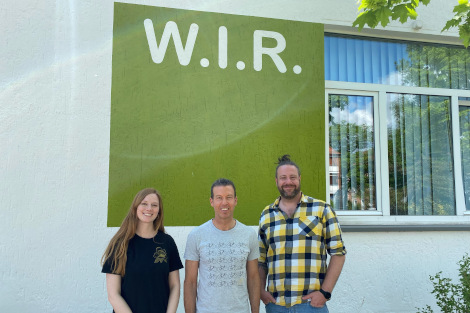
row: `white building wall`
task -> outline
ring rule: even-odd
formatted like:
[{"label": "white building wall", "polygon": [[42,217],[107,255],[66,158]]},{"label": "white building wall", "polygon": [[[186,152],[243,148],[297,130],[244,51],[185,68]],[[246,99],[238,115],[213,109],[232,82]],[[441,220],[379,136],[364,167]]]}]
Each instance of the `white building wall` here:
[{"label": "white building wall", "polygon": [[[108,175],[112,46],[113,0],[55,1],[3,0],[0,6],[0,255],[0,312],[25,312],[112,312],[107,300],[104,275],[100,273],[99,259],[116,228],[106,228]],[[470,234],[466,232],[397,232],[393,233],[344,233],[348,252],[347,261],[330,303],[330,312],[416,312],[415,308],[434,303],[428,276],[440,270],[454,279],[457,275],[457,262],[468,249]],[[345,0],[324,1],[302,0],[284,1],[250,0],[212,1],[151,0],[132,2],[150,5],[316,22],[348,27],[357,14],[357,1]],[[450,18],[453,4],[447,0],[433,0],[428,8],[421,10],[423,26],[419,33],[438,36],[446,19]],[[175,238],[182,256],[187,235],[192,227],[169,227],[168,232]],[[387,30],[416,33],[409,25],[395,24]],[[181,300],[178,312],[184,312]]]}]

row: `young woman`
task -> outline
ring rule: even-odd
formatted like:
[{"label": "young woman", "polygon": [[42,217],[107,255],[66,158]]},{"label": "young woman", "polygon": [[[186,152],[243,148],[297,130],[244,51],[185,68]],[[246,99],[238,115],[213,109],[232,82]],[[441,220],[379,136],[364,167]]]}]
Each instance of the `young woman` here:
[{"label": "young woman", "polygon": [[175,313],[179,302],[180,290],[179,269],[183,268],[176,245],[172,237],[164,232],[163,219],[163,206],[161,197],[158,191],[154,189],[148,188],[138,192],[133,201],[129,211],[120,228],[111,240],[102,258],[102,272],[106,274],[106,279],[108,298],[113,308],[115,313]]}]

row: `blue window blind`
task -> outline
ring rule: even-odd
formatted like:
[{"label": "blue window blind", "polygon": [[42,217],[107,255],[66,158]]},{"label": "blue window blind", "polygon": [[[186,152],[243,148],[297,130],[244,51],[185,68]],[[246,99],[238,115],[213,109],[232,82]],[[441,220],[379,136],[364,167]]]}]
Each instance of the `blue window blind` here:
[{"label": "blue window blind", "polygon": [[325,34],[325,80],[407,86],[440,88],[453,89],[470,89],[470,52],[464,48],[451,46],[412,42],[405,42],[393,40],[386,40],[357,37],[350,37],[331,34]]}]

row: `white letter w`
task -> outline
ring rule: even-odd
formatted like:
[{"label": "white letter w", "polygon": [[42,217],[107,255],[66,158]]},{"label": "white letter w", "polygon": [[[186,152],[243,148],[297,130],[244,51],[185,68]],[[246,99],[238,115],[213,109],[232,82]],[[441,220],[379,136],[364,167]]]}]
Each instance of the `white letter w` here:
[{"label": "white letter w", "polygon": [[191,59],[198,31],[198,25],[193,23],[190,27],[185,47],[183,47],[177,24],[172,21],[166,23],[160,43],[160,48],[158,45],[152,20],[146,19],[144,22],[145,29],[150,51],[153,62],[159,64],[163,61],[171,35],[172,35],[178,59],[180,64],[184,66],[188,65]]}]

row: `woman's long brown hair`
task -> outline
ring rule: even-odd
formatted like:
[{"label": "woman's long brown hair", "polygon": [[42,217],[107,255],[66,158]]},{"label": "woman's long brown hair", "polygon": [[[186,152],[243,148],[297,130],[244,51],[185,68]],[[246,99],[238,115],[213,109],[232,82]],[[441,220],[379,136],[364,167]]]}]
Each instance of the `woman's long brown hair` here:
[{"label": "woman's long brown hair", "polygon": [[119,275],[124,276],[127,259],[127,252],[129,241],[135,234],[138,222],[139,221],[136,213],[138,205],[142,202],[145,197],[150,194],[156,194],[159,200],[159,212],[153,223],[154,229],[164,233],[163,216],[164,218],[162,199],[160,193],[156,190],[152,188],[146,188],[137,193],[132,203],[128,213],[124,219],[117,233],[113,236],[104,253],[101,260],[102,265],[110,259],[112,272]]}]

